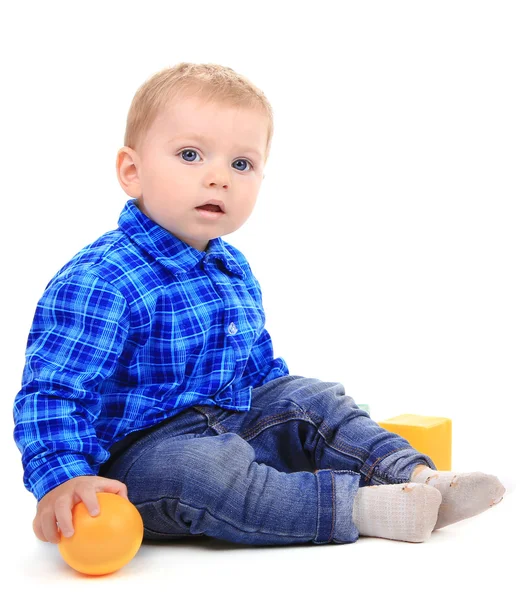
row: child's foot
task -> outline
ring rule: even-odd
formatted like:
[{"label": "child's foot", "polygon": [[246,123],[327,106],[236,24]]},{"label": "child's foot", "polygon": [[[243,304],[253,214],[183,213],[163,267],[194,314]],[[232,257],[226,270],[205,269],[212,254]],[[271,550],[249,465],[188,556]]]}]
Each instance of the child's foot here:
[{"label": "child's foot", "polygon": [[437,521],[433,529],[438,529],[481,513],[500,502],[506,490],[497,477],[479,472],[465,473],[457,473],[449,471],[436,471],[423,464],[424,468],[416,468],[411,478],[410,482],[425,484],[433,487],[441,492],[442,498]]},{"label": "child's foot", "polygon": [[441,493],[433,487],[424,484],[407,483],[399,484],[368,486],[359,488],[354,500],[352,519],[359,531],[359,535],[413,542],[423,542],[429,538],[437,519],[438,511],[442,498]]}]

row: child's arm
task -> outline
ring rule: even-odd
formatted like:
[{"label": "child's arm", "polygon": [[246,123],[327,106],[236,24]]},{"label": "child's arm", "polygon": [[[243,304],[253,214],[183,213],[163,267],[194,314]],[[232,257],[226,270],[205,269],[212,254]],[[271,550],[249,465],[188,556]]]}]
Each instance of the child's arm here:
[{"label": "child's arm", "polygon": [[98,392],[99,384],[113,373],[123,349],[129,326],[127,303],[121,293],[111,284],[87,270],[52,280],[37,306],[28,341],[22,387],[15,400],[14,411],[15,428],[14,433],[15,441],[22,454],[25,485],[39,500],[54,488],[75,477],[97,474],[100,465],[109,458],[109,452],[98,443],[94,424],[103,409],[102,400]]}]

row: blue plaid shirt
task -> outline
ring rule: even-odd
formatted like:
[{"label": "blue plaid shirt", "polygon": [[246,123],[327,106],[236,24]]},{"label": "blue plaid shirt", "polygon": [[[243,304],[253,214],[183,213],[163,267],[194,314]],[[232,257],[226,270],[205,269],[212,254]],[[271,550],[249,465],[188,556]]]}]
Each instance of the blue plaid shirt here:
[{"label": "blue plaid shirt", "polygon": [[290,373],[283,358],[274,359],[271,339],[266,329],[260,286],[242,252],[220,238],[211,239],[206,252],[199,251],[174,236],[140,212],[135,199],[127,200],[118,222],[118,228],[105,234],[79,252],[51,279],[38,303],[28,339],[22,386],[14,401],[14,438],[22,456],[25,486],[39,500],[53,488],[73,477],[98,474],[101,464],[110,459],[110,447],[130,433],[148,428],[194,405],[215,405],[232,410],[247,411],[251,405],[251,389]]}]

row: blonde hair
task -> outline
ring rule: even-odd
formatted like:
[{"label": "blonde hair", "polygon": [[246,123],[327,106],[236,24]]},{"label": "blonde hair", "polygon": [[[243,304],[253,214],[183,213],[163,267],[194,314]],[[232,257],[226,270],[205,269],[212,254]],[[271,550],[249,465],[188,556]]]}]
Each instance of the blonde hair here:
[{"label": "blonde hair", "polygon": [[135,94],[128,112],[124,141],[124,145],[135,150],[159,113],[179,97],[193,96],[209,102],[220,102],[227,106],[259,110],[268,117],[268,132],[266,148],[265,162],[269,154],[273,132],[273,110],[264,93],[249,80],[228,67],[216,64],[198,64],[182,62],[157,72],[141,85]]}]

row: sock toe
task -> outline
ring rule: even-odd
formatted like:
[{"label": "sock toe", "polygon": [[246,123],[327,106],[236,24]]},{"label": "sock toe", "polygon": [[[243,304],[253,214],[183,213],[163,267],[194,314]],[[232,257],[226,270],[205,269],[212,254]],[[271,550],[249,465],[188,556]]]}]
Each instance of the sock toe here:
[{"label": "sock toe", "polygon": [[470,517],[478,515],[501,501],[506,490],[497,477],[480,472],[470,473],[454,474],[443,493],[443,500],[439,508],[438,518],[434,529],[438,529]]}]

